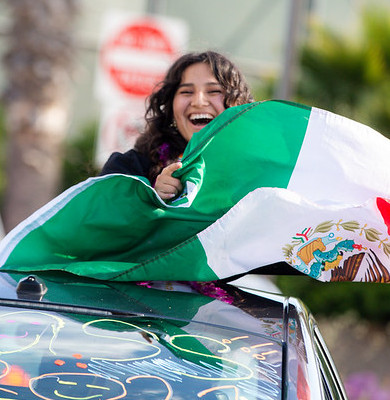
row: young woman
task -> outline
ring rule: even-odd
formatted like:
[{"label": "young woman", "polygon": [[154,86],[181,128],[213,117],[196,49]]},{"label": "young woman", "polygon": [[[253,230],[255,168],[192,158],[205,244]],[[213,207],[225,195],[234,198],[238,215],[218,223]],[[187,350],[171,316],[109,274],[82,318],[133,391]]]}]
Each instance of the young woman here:
[{"label": "young woman", "polygon": [[233,63],[221,54],[210,51],[199,53],[190,53],[182,56],[170,67],[165,78],[150,97],[146,115],[146,129],[136,142],[135,148],[125,153],[116,153],[112,154],[103,168],[101,174],[120,173],[144,176],[148,178],[161,198],[166,200],[174,197],[182,190],[181,181],[171,176],[173,172],[181,167],[180,158],[188,142],[194,133],[200,130],[227,108],[247,103],[254,101],[247,84],[241,73]]}]

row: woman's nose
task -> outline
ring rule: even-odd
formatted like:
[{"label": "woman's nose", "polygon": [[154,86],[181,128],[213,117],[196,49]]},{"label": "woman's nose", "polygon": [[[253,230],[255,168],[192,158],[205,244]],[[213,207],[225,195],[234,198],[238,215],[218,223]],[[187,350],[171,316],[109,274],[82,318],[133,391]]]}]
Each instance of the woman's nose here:
[{"label": "woman's nose", "polygon": [[201,106],[207,104],[208,102],[207,94],[206,93],[202,91],[197,91],[199,92],[195,92],[192,99],[192,105],[197,106]]}]

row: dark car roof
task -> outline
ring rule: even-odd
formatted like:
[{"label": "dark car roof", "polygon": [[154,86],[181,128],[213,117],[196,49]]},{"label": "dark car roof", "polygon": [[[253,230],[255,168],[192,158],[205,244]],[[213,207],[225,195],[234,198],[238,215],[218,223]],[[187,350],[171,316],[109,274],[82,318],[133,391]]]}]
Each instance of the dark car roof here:
[{"label": "dark car roof", "polygon": [[[188,283],[148,282],[141,284],[103,282],[55,273],[29,278],[24,275],[0,273],[0,310],[1,338],[0,361],[4,366],[0,389],[18,393],[19,398],[53,398],[99,396],[103,399],[123,398],[126,394],[135,398],[178,398],[233,399],[241,397],[248,399],[276,399],[287,398],[288,391],[297,392],[298,381],[301,389],[308,390],[311,371],[306,370],[309,355],[304,344],[306,328],[302,324],[304,308],[282,296],[254,292],[250,293],[230,285],[215,286],[203,288],[207,295],[198,293]],[[44,296],[26,292],[26,279],[28,284],[36,280],[44,290]],[[10,384],[16,379],[24,383],[18,386]],[[311,394],[318,390],[311,385]],[[287,367],[293,365],[292,374]]]}]

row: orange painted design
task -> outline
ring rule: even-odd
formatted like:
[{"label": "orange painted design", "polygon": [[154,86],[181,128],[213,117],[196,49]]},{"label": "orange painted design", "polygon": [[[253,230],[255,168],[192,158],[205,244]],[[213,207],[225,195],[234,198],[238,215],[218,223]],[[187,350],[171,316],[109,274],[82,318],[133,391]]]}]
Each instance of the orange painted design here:
[{"label": "orange painted design", "polygon": [[1,379],[0,380],[0,384],[3,385],[15,386],[28,387],[29,385],[30,376],[19,366],[17,365],[11,365],[7,374]]}]

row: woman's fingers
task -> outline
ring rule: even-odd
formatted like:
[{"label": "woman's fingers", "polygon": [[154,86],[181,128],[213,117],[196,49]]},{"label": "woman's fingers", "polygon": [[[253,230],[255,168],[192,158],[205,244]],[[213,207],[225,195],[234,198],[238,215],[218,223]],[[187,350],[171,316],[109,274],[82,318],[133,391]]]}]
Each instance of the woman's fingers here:
[{"label": "woman's fingers", "polygon": [[157,176],[154,188],[162,199],[166,200],[174,197],[178,195],[178,194],[182,189],[182,185],[179,179],[172,177],[172,173],[178,169],[183,165],[179,162],[171,164],[162,170],[162,172]]},{"label": "woman's fingers", "polygon": [[161,173],[162,174],[171,176],[173,172],[181,168],[182,167],[182,163],[180,162],[174,162],[163,169]]}]

